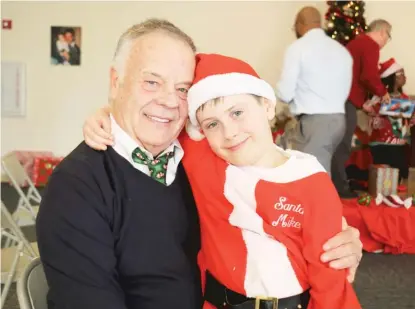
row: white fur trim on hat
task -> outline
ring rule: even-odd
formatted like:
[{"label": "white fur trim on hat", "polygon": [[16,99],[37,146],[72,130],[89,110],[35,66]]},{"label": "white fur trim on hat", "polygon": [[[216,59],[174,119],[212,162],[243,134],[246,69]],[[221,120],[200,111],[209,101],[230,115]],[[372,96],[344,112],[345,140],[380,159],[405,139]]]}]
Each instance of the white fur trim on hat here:
[{"label": "white fur trim on hat", "polygon": [[240,94],[251,94],[260,96],[268,99],[275,104],[276,98],[274,90],[267,82],[250,74],[240,73],[227,73],[225,74],[212,75],[200,80],[189,89],[187,98],[189,109],[189,118],[193,126],[199,128],[196,117],[196,112],[198,108],[208,101],[219,97]]},{"label": "white fur trim on hat", "polygon": [[397,72],[403,68],[402,66],[395,62],[390,66],[390,67],[381,74],[381,78],[384,78],[389,76]]},{"label": "white fur trim on hat", "polygon": [[206,137],[200,132],[200,128],[193,125],[192,124],[188,118],[185,128],[187,133],[192,140],[196,141],[200,141]]}]

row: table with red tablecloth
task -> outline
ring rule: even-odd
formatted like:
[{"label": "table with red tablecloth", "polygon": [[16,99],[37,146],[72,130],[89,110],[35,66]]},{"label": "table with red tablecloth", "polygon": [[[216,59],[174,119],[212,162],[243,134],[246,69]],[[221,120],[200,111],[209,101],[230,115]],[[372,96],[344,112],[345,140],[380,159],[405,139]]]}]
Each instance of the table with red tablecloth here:
[{"label": "table with red tablecloth", "polygon": [[[359,205],[356,199],[343,199],[343,213],[349,225],[359,229],[364,250],[370,252],[381,252],[395,254],[401,254],[406,253],[415,254],[415,205],[408,209],[404,208],[393,208],[384,204],[376,205],[373,199],[368,206]],[[367,170],[372,163],[372,158],[368,144],[368,138],[367,134],[359,129],[356,129],[355,136],[359,142],[354,147],[346,166],[354,165],[361,171]],[[275,141],[284,132],[280,130],[272,133]],[[412,144],[415,145],[415,140]]]},{"label": "table with red tablecloth", "polygon": [[358,229],[360,233],[364,251],[375,252],[383,251],[384,253],[399,254],[407,253],[411,254],[415,254],[415,205],[408,209],[403,207],[399,208],[392,208],[384,204],[376,205],[373,199],[368,206],[359,205],[356,198],[355,199],[343,200],[343,213],[349,225]]}]

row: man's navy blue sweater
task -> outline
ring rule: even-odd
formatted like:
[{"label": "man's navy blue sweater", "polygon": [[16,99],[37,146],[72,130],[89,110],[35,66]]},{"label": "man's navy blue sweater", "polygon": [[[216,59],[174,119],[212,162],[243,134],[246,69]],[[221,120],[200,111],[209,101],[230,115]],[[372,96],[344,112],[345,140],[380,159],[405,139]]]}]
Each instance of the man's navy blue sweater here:
[{"label": "man's navy blue sweater", "polygon": [[111,148],[103,152],[93,150],[82,142],[72,153],[67,156],[55,170],[49,181],[42,200],[37,220],[37,233],[39,249],[50,289],[48,297],[49,307],[56,309],[191,309],[200,308],[201,298],[200,280],[196,260],[200,244],[199,227],[196,208],[188,181],[181,163],[174,181],[170,186],[163,185],[136,169]]}]

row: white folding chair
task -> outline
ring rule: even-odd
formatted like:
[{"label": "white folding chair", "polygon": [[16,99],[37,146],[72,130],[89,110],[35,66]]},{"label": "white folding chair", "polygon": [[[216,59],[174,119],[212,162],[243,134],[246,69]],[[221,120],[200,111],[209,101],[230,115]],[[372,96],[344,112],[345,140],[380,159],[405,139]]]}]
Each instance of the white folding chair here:
[{"label": "white folding chair", "polygon": [[[25,255],[32,259],[36,258],[38,255],[25,237],[20,228],[16,223],[7,209],[3,202],[1,202],[1,239],[6,241],[9,244],[8,248],[2,249],[2,265],[1,282],[4,286],[1,295],[1,307],[2,309],[11,285],[15,278],[18,264],[22,256]],[[9,260],[5,257],[6,250],[10,256]],[[7,259],[11,263],[5,267]],[[3,269],[7,268],[7,272],[3,273]]]},{"label": "white folding chair", "polygon": [[19,278],[17,284],[17,294],[19,305],[21,309],[47,309],[47,294],[49,289],[46,278],[44,272],[42,264],[39,258],[32,261],[26,268],[22,274]]},{"label": "white folding chair", "polygon": [[[10,152],[12,153],[7,154],[2,157],[2,164],[3,168],[11,182],[13,186],[19,194],[19,199],[17,207],[15,214],[21,209],[29,213],[35,221],[37,212],[34,207],[35,206],[40,204],[41,200],[41,196],[23,167],[17,158],[14,152]],[[28,186],[28,190],[26,195],[22,189],[22,188],[26,183]],[[32,202],[37,203],[32,205]]]}]

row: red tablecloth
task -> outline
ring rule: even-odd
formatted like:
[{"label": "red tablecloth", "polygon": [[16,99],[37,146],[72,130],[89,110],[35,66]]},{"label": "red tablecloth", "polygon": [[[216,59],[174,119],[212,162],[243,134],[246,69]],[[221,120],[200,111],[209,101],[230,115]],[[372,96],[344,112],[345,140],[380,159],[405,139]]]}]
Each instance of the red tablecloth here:
[{"label": "red tablecloth", "polygon": [[401,208],[392,208],[382,204],[377,206],[373,200],[369,206],[362,206],[358,204],[356,199],[343,200],[344,210],[344,215],[349,225],[357,228],[360,232],[364,250],[370,252],[374,252],[378,250],[382,250],[386,253],[397,254],[409,253],[410,254],[415,254],[415,208],[414,206],[409,209]]}]

